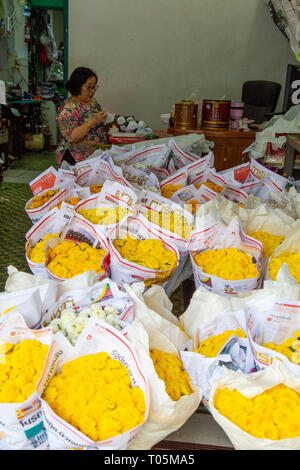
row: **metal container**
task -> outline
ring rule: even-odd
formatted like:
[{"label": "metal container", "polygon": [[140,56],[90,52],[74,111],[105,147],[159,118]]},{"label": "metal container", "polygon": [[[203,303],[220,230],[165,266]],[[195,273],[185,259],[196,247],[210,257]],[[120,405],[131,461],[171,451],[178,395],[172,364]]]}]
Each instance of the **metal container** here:
[{"label": "metal container", "polygon": [[198,104],[196,104],[191,100],[181,100],[179,103],[175,104],[174,123],[174,128],[181,129],[197,129],[197,122]]},{"label": "metal container", "polygon": [[230,125],[231,100],[203,100],[202,111],[202,115],[201,128],[211,130],[228,130]]}]

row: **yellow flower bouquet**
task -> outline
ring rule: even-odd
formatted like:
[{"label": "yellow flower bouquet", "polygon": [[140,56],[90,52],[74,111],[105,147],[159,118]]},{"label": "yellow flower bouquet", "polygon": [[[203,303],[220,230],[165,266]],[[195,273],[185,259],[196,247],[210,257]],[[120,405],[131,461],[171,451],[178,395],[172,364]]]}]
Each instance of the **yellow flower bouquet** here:
[{"label": "yellow flower bouquet", "polygon": [[300,450],[300,425],[299,419],[300,397],[300,379],[294,376],[281,362],[268,367],[262,371],[250,374],[243,374],[227,369],[223,377],[214,383],[210,394],[209,405],[212,415],[228,436],[236,450]]},{"label": "yellow flower bouquet", "polygon": [[217,223],[202,230],[196,230],[192,233],[189,245],[190,254],[196,286],[202,285],[212,291],[222,295],[227,294],[235,294],[240,292],[253,290],[259,287],[260,283],[260,275],[262,259],[262,247],[261,243],[247,236],[243,233],[239,222],[234,218],[227,227],[221,223]]},{"label": "yellow flower bouquet", "polygon": [[107,277],[109,270],[109,251],[107,239],[101,232],[97,233],[91,225],[79,216],[75,216],[71,220],[69,224],[65,227],[60,236],[53,239],[47,240],[45,248],[45,264],[48,277],[60,281],[68,279],[88,271],[93,271],[99,274],[99,280]]},{"label": "yellow flower bouquet", "polygon": [[0,335],[0,412],[1,416],[0,429],[1,441],[0,448],[6,450],[46,450],[48,446],[48,438],[44,428],[40,402],[38,394],[48,371],[47,367],[51,364],[55,347],[52,333],[49,329],[35,330],[30,329],[21,315],[12,311],[9,315],[2,317],[2,325]]},{"label": "yellow flower bouquet", "polygon": [[28,216],[33,224],[39,220],[51,209],[58,204],[62,202],[65,198],[69,190],[65,188],[54,187],[43,191],[37,195],[33,196],[25,205],[25,210]]},{"label": "yellow flower bouquet", "polygon": [[127,215],[134,215],[136,211],[135,205],[137,198],[136,194],[133,189],[130,188],[116,182],[108,181],[103,186],[101,192],[98,194],[94,194],[84,200],[76,206],[76,212],[89,222],[94,225],[96,229],[101,231],[106,235],[121,221],[125,219]]},{"label": "yellow flower bouquet", "polygon": [[52,378],[42,390],[41,397],[45,426],[50,438],[50,450],[89,448],[100,449],[109,445],[113,450],[126,449],[130,440],[136,435],[147,418],[149,410],[149,395],[148,382],[138,357],[130,342],[119,332],[111,326],[95,318],[91,318],[86,326],[85,335],[80,344],[76,344],[72,351],[71,357],[66,353],[61,356],[53,372]]},{"label": "yellow flower bouquet", "polygon": [[136,217],[129,216],[112,230],[109,237],[111,279],[118,283],[133,283],[139,280],[144,282],[147,287],[153,284],[161,284],[169,280],[172,275],[178,267],[179,253],[176,247],[165,240],[163,235],[159,237],[151,228],[146,219],[140,216]]},{"label": "yellow flower bouquet", "polygon": [[29,267],[34,274],[43,277],[47,276],[45,265],[45,250],[47,241],[51,239],[58,238],[61,232],[66,225],[66,220],[60,212],[58,208],[54,208],[51,212],[47,212],[38,222],[36,222],[26,234],[25,253],[26,259]]}]

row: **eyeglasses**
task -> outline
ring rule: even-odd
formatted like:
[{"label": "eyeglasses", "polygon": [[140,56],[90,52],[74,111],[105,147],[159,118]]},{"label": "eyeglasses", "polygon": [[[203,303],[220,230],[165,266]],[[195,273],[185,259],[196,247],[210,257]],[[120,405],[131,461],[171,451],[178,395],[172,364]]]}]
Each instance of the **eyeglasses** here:
[{"label": "eyeglasses", "polygon": [[91,86],[86,86],[85,84],[85,88],[89,91],[96,91],[99,87],[99,85]]}]

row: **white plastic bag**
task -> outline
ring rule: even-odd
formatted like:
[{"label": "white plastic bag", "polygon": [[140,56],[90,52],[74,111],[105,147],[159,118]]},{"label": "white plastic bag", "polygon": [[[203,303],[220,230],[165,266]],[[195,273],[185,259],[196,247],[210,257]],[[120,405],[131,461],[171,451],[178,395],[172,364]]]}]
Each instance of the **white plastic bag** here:
[{"label": "white plastic bag", "polygon": [[[46,385],[55,374],[59,372],[63,364],[69,361],[88,354],[94,354],[100,352],[105,352],[125,365],[128,370],[132,386],[137,386],[143,390],[146,406],[145,418],[144,422],[147,420],[149,409],[149,388],[147,378],[133,345],[119,332],[109,325],[94,318],[91,318],[86,325],[75,346],[64,349],[59,361],[53,369],[48,374]],[[73,448],[77,449],[124,450],[142,427],[144,423],[132,429],[107,440],[99,442],[95,442],[83,434],[54,413],[46,402],[41,398],[43,417],[48,436],[50,449],[61,450],[65,450]],[[57,334],[56,336],[57,342],[61,339]],[[46,387],[39,393],[41,397]],[[62,341],[62,347],[66,343]]]},{"label": "white plastic bag", "polygon": [[214,396],[217,389],[227,387],[236,389],[246,397],[251,398],[262,393],[266,390],[282,383],[290,388],[300,393],[300,380],[294,376],[281,364],[277,363],[261,371],[250,374],[244,374],[226,369],[226,375],[214,383],[210,394],[209,405],[212,415],[215,420],[228,436],[236,450],[300,450],[300,437],[290,439],[274,440],[257,438],[244,431],[224,416],[220,414],[214,406]]},{"label": "white plastic bag", "polygon": [[[196,230],[192,233],[188,247],[193,270],[196,287],[202,285],[218,294],[225,295],[235,295],[241,292],[250,291],[259,288],[261,283],[262,255],[262,244],[250,237],[245,235],[242,230],[239,222],[234,218],[227,227],[220,223],[205,228],[201,231]],[[194,257],[198,252],[224,248],[235,248],[253,257],[258,271],[259,275],[253,278],[237,280],[228,280],[217,277],[203,271],[201,267],[196,264]]]},{"label": "white plastic bag", "polygon": [[3,317],[0,323],[0,344],[7,343],[16,344],[24,340],[36,340],[50,347],[45,363],[44,369],[36,386],[36,391],[22,403],[0,403],[0,413],[1,417],[0,424],[0,449],[5,450],[45,450],[49,448],[48,436],[44,425],[38,393],[42,385],[45,368],[49,366],[54,359],[56,353],[56,349],[52,334],[49,329],[35,331],[28,328],[22,316],[16,312]]},{"label": "white plastic bag", "polygon": [[[158,235],[152,228],[150,223],[141,214],[135,217],[128,216],[111,230],[109,234],[110,266],[111,279],[119,284],[128,283],[133,283],[139,281],[143,281],[148,287],[153,284],[162,284],[167,283],[178,267],[179,263],[179,252],[175,245],[170,243],[163,233]],[[126,238],[128,235],[141,241],[147,239],[154,239],[162,241],[166,250],[173,252],[176,258],[176,264],[172,269],[160,270],[150,268],[134,263],[123,258],[119,252],[115,247],[113,241],[116,239]]]},{"label": "white plastic bag", "polygon": [[141,323],[136,320],[129,326],[127,334],[129,341],[133,343],[148,379],[150,394],[150,406],[148,419],[141,430],[130,444],[128,450],[149,450],[157,443],[180,428],[198,408],[202,396],[201,389],[197,387],[193,387],[194,393],[183,396],[177,401],[172,400],[166,391],[164,382],[158,377],[149,353],[151,349],[158,349],[167,353],[173,354],[180,360],[179,352],[173,344],[169,337],[165,336],[162,332],[149,326],[147,332]]}]

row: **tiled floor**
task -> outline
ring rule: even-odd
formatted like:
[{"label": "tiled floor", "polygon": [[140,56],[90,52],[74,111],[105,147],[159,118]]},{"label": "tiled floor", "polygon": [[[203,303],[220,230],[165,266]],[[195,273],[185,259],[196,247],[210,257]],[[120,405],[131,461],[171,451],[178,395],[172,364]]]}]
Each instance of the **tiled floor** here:
[{"label": "tiled floor", "polygon": [[[170,441],[206,445],[213,446],[228,447],[232,448],[232,444],[224,432],[214,420],[210,414],[200,413],[194,413],[186,423],[177,431],[168,436],[166,440]],[[55,154],[44,153],[40,154],[28,154],[23,155],[22,160],[14,161],[9,169],[4,172],[4,181],[8,183],[22,183],[27,184],[42,172],[52,165],[55,167]]]}]

